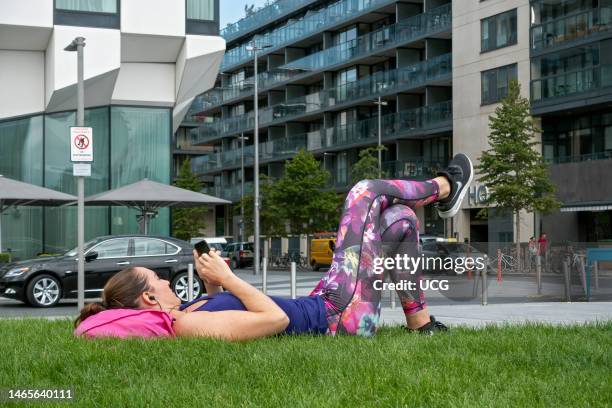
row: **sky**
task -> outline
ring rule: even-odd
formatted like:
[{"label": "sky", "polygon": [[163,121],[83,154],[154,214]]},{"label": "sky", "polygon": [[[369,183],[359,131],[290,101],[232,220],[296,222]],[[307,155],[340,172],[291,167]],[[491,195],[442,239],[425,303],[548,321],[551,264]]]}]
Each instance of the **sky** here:
[{"label": "sky", "polygon": [[267,2],[264,0],[220,0],[220,29],[224,28],[228,23],[233,23],[245,16],[244,8],[247,3],[249,5],[254,4],[256,9],[264,5]]}]

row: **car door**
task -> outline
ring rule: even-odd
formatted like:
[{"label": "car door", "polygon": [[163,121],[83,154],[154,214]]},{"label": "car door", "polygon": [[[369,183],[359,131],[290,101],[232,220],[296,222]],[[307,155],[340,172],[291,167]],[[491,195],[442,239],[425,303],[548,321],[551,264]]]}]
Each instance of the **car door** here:
[{"label": "car door", "polygon": [[92,248],[89,252],[94,251],[98,253],[97,259],[86,263],[86,268],[91,270],[91,275],[95,275],[98,288],[101,291],[108,280],[115,274],[123,269],[132,266],[131,249],[131,238],[127,237],[121,237],[117,238],[113,238],[103,241]]},{"label": "car door", "polygon": [[163,279],[171,280],[171,271],[181,260],[180,247],[167,241],[155,238],[138,237],[134,239],[134,256],[132,262],[133,266],[140,266],[145,267],[154,271]]}]

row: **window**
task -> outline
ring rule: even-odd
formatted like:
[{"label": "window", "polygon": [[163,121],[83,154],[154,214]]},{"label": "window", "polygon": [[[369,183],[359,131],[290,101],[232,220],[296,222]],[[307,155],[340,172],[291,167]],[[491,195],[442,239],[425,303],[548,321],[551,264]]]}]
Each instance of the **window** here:
[{"label": "window", "polygon": [[56,0],[55,8],[59,10],[66,10],[82,12],[103,13],[117,13],[117,0]]},{"label": "window", "polygon": [[215,20],[215,15],[214,0],[187,0],[187,19],[192,20],[199,20],[210,21]]},{"label": "window", "polygon": [[109,258],[115,258],[128,256],[129,238],[123,238],[119,239],[112,239],[101,243],[97,246],[92,250],[98,253],[98,259]]},{"label": "window", "polygon": [[116,29],[120,28],[120,20],[118,0],[55,0],[54,19],[54,25],[82,26],[89,27],[112,28]]},{"label": "window", "polygon": [[157,256],[176,253],[178,248],[163,241],[156,239],[136,238],[134,242],[134,256]]},{"label": "window", "polygon": [[508,91],[508,86],[511,80],[517,80],[517,64],[513,64],[507,66],[501,67],[486,71],[481,72],[481,101],[482,105],[492,104],[498,102],[506,96]]},{"label": "window", "polygon": [[481,20],[481,51],[485,52],[516,44],[517,42],[517,11],[516,9]]}]

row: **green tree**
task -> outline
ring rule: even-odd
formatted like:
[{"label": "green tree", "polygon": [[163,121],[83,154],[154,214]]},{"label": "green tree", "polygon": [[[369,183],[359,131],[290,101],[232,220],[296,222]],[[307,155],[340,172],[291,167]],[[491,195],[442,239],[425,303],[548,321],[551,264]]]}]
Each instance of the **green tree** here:
[{"label": "green tree", "polygon": [[381,146],[370,147],[360,150],[358,161],[351,167],[351,180],[353,185],[360,181],[366,179],[371,179],[388,178],[387,174],[383,169],[381,174],[379,174],[378,161],[378,150],[384,151],[388,149],[386,147],[381,145]]},{"label": "green tree", "polygon": [[[207,208],[203,207],[185,208],[173,208],[172,224],[173,236],[180,239],[187,240],[200,234],[200,230],[207,228],[204,220]],[[191,171],[190,160],[188,159],[183,162],[179,175],[175,183],[177,187],[193,191],[201,192],[202,186],[196,175]]]},{"label": "green tree", "polygon": [[273,186],[274,191],[273,198],[280,217],[290,228],[291,234],[309,234],[319,231],[336,230],[338,223],[338,219],[341,202],[339,195],[332,191],[326,190],[327,184],[330,177],[329,172],[321,168],[320,164],[311,153],[301,148],[292,159],[285,162],[285,173]]},{"label": "green tree", "polygon": [[[277,237],[285,234],[284,223],[278,214],[278,210],[274,196],[274,179],[265,175],[260,175],[260,230],[261,234],[271,237]],[[244,220],[245,236],[254,235],[254,194],[245,195],[239,202],[234,205],[234,215],[239,216],[241,212],[241,206],[244,206]]]},{"label": "green tree", "polygon": [[476,166],[480,179],[489,189],[488,203],[510,211],[514,214],[516,232],[515,241],[517,254],[520,254],[520,210],[532,212],[550,213],[561,205],[554,195],[555,188],[548,176],[546,164],[535,146],[540,143],[533,139],[540,130],[536,127],[529,113],[530,107],[528,100],[520,95],[520,84],[515,80],[510,83],[507,95],[489,118],[490,135],[489,140],[490,149],[482,152],[480,164]]}]

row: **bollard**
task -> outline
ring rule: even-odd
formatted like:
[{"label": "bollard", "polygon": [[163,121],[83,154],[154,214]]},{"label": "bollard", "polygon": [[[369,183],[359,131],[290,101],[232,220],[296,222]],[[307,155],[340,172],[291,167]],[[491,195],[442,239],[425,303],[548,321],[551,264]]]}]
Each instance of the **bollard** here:
[{"label": "bollard", "polygon": [[541,256],[539,255],[537,256],[536,257],[536,275],[537,295],[541,294],[541,288],[542,290],[541,281]]},{"label": "bollard", "polygon": [[488,304],[488,296],[487,279],[486,274],[487,276],[487,269],[486,267],[481,271],[482,283],[482,300],[481,302],[483,306],[484,306]]},{"label": "bollard", "polygon": [[267,294],[267,258],[263,256],[262,280],[262,290],[264,294]]},{"label": "bollard", "polygon": [[565,294],[566,302],[571,302],[571,293],[570,276],[569,263],[567,258],[563,262],[564,284],[565,282]]},{"label": "bollard", "polygon": [[296,264],[295,262],[291,262],[291,280],[290,284],[291,288],[291,299],[296,299]]},{"label": "bollard", "polygon": [[396,301],[395,292],[394,290],[390,290],[389,293],[390,295],[391,309],[394,310],[396,309]]},{"label": "bollard", "polygon": [[188,267],[188,295],[188,301],[194,300],[193,299],[193,264],[189,262]]}]

